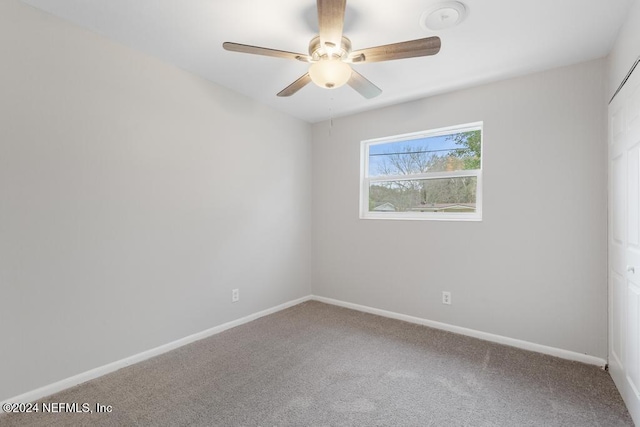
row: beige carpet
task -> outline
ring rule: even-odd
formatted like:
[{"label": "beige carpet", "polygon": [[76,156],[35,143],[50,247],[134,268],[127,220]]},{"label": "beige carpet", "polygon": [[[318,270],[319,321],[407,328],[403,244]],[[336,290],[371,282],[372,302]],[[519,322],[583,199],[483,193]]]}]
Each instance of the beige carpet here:
[{"label": "beige carpet", "polygon": [[73,388],[42,400],[46,402],[89,403],[92,408],[97,403],[113,405],[113,412],[106,414],[27,414],[0,417],[0,425],[7,426],[118,425],[225,426],[629,426],[634,425],[609,375],[596,367],[568,361],[411,324],[315,302],[306,302]]}]

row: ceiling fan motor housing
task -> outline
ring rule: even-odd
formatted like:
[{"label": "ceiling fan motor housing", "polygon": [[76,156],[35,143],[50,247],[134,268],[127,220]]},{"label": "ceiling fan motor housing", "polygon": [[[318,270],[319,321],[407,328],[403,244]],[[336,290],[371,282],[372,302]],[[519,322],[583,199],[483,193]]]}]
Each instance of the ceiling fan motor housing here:
[{"label": "ceiling fan motor housing", "polygon": [[332,58],[347,59],[352,50],[351,40],[344,36],[342,37],[340,46],[331,45],[331,43],[322,44],[318,35],[309,42],[309,55],[311,56],[313,61],[318,61],[322,59],[330,59]]}]

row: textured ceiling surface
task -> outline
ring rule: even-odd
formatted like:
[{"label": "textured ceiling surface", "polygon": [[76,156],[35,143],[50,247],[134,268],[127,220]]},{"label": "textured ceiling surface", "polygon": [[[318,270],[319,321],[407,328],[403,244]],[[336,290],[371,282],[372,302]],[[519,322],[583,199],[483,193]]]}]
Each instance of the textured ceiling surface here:
[{"label": "textured ceiling surface", "polygon": [[382,89],[382,95],[369,101],[347,86],[330,91],[310,84],[290,98],[280,98],[275,95],[307,71],[308,64],[297,61],[223,51],[222,42],[229,41],[307,54],[308,43],[317,33],[316,3],[311,0],[139,0],[21,0],[26,3],[96,32],[110,39],[153,56],[303,120],[314,122],[484,83],[606,56],[614,43],[617,33],[633,0],[462,0],[467,9],[466,19],[457,27],[428,32],[420,24],[420,15],[440,2],[432,0],[348,0],[344,32],[352,40],[353,50],[437,35],[442,39],[442,49],[436,56],[354,65],[357,70]]}]

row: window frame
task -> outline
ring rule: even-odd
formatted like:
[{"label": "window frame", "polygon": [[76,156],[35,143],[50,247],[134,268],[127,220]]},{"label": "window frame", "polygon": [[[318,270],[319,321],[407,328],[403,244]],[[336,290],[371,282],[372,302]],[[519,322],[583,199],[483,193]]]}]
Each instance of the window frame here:
[{"label": "window frame", "polygon": [[[484,160],[484,138],[483,121],[470,123],[380,138],[369,139],[361,141],[360,152],[360,219],[412,220],[470,221],[482,221],[482,175]],[[423,173],[407,175],[388,175],[373,177],[369,177],[369,147],[375,145],[448,135],[475,130],[479,130],[481,134],[480,154],[480,169]],[[459,212],[375,212],[369,211],[369,191],[371,183],[378,182],[423,180],[430,179],[457,178],[455,177],[476,177],[476,211],[471,213]]]}]

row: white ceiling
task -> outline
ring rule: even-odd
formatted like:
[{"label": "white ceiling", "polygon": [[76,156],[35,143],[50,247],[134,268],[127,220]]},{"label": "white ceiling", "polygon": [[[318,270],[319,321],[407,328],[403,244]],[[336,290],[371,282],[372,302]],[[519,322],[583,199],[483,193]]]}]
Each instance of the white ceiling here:
[{"label": "white ceiling", "polygon": [[222,49],[222,42],[230,41],[307,54],[308,42],[317,32],[316,4],[311,0],[22,0],[27,3],[97,32],[130,47],[147,53],[304,120],[314,122],[487,82],[606,56],[633,0],[462,0],[469,12],[463,23],[456,27],[435,32],[424,30],[418,22],[422,12],[437,4],[439,0],[348,0],[344,33],[352,40],[353,50],[436,35],[442,38],[442,49],[437,56],[355,65],[356,69],[384,91],[379,97],[367,101],[347,85],[331,91],[309,84],[290,98],[277,98],[277,93],[306,72],[308,65],[298,61],[229,52]]}]

